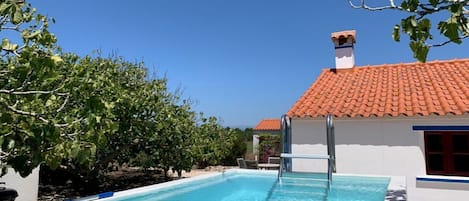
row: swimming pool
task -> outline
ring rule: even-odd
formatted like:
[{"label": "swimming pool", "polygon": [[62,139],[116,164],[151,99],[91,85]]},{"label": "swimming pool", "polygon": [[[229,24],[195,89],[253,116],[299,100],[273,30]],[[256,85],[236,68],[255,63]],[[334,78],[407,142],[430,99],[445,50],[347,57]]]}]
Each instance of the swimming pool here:
[{"label": "swimming pool", "polygon": [[229,171],[222,174],[218,174],[188,181],[180,180],[172,183],[143,188],[132,193],[124,193],[120,195],[116,192],[116,197],[105,199],[111,201],[203,201],[299,201],[323,201],[327,199],[329,201],[383,201],[385,196],[390,179],[385,177],[338,176],[334,174],[331,189],[328,193],[327,190],[327,182],[325,174],[319,174],[289,173],[285,175],[279,183],[274,172],[269,173],[257,171],[246,172],[240,171]]}]

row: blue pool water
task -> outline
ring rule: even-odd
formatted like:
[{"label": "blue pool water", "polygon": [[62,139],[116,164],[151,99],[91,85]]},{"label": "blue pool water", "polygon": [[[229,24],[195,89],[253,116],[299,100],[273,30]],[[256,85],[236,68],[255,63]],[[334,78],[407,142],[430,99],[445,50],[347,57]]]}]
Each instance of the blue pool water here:
[{"label": "blue pool water", "polygon": [[289,173],[284,176],[280,182],[277,180],[277,176],[273,174],[235,173],[231,172],[205,179],[183,183],[173,186],[159,189],[142,194],[114,199],[116,201],[223,201],[326,201],[383,201],[390,178],[370,177],[344,176],[333,176],[333,180],[331,190],[327,194],[327,180],[325,180],[325,174],[307,174]]}]

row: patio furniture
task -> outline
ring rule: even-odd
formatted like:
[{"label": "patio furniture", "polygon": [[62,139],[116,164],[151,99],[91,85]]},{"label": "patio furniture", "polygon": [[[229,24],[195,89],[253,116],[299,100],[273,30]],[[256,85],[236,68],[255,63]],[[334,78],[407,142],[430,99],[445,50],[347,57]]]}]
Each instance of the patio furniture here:
[{"label": "patio furniture", "polygon": [[258,161],[256,160],[246,160],[243,158],[237,158],[237,161],[239,168],[244,169],[257,169],[258,167]]},{"label": "patio furniture", "polygon": [[258,161],[256,160],[245,160],[245,162],[248,170],[249,169],[257,169],[258,167]]},{"label": "patio furniture", "polygon": [[269,170],[275,170],[279,169],[280,165],[280,164],[264,163],[260,163],[262,164],[258,164],[258,169]]},{"label": "patio furniture", "polygon": [[237,158],[237,163],[239,167],[239,168],[243,169],[247,169],[247,166],[245,162],[244,158]]},{"label": "patio furniture", "polygon": [[268,157],[268,164],[280,164],[280,157]]}]

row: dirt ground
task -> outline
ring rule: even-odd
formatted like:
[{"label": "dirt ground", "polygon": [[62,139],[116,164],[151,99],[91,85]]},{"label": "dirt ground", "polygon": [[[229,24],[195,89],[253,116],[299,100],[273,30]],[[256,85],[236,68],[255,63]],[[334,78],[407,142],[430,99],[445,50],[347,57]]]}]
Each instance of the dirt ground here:
[{"label": "dirt ground", "polygon": [[[150,185],[179,179],[177,173],[171,174],[169,178],[165,178],[161,171],[145,171],[135,168],[127,168],[121,170],[112,172],[106,177],[106,181],[101,184],[99,188],[99,192],[106,192],[110,191],[114,192]],[[65,200],[68,198],[76,199],[75,198],[90,196],[91,195],[85,195],[71,185],[72,184],[58,185],[46,184],[41,182],[39,186],[39,194],[38,201],[48,201]],[[204,169],[193,169],[191,172],[183,172],[181,179],[215,172],[221,172],[225,169],[237,168],[235,167],[211,166]]]}]

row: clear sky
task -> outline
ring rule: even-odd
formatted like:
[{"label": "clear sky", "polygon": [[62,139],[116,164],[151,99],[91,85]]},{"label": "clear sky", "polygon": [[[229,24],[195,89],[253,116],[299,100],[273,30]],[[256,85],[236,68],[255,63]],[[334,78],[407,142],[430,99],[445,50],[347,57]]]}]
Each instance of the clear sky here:
[{"label": "clear sky", "polygon": [[[357,42],[355,46],[355,58],[357,66],[390,63],[414,62],[406,39],[399,43],[394,42],[391,37],[392,28],[404,15],[395,11],[373,12],[352,9],[346,0],[317,1],[313,0],[136,0],[132,1],[110,0],[34,0],[30,1],[40,12],[56,19],[56,23],[51,26],[51,31],[57,35],[59,45],[65,50],[83,55],[90,54],[93,50],[101,49],[104,55],[116,53],[130,61],[144,61],[153,75],[166,76],[169,80],[169,87],[173,90],[179,88],[183,89],[183,97],[193,99],[194,109],[207,115],[219,117],[225,126],[238,127],[254,127],[262,118],[278,118],[285,113],[314,81],[323,68],[334,67],[334,51],[330,36],[331,32],[353,29],[357,30]],[[432,49],[427,60],[439,60],[468,57],[469,49],[467,44],[459,45],[452,44],[445,47]]]}]

